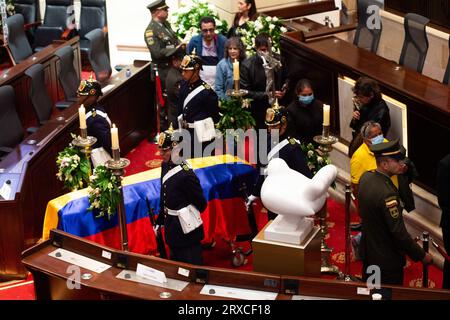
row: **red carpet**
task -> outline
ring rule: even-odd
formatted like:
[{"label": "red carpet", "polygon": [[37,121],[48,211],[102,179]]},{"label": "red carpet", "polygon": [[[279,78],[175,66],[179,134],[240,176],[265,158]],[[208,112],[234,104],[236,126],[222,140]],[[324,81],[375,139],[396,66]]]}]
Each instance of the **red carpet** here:
[{"label": "red carpet", "polygon": [[[337,202],[332,199],[328,199],[328,226],[329,234],[326,239],[327,243],[333,250],[331,257],[332,263],[339,267],[342,272],[344,272],[345,255],[344,226],[344,208],[343,204]],[[233,267],[232,260],[232,249],[228,241],[219,234],[216,234],[215,239],[216,244],[213,248],[204,250],[204,264],[210,266],[242,270],[252,270],[252,255],[248,255],[246,264],[239,267]],[[131,161],[131,165],[127,168],[126,175],[130,175],[160,166],[161,160],[156,145],[145,140],[125,156]],[[12,284],[2,285],[0,282],[0,300],[34,300],[34,288],[30,280],[32,280],[31,275],[28,279]],[[422,264],[413,262],[409,259],[404,272],[405,277],[404,286],[415,287],[422,287]],[[442,288],[442,271],[434,266],[429,266],[429,288]],[[259,201],[256,201],[254,209],[256,216],[256,220],[260,230],[267,222],[267,213]],[[361,262],[352,260],[350,267],[350,274],[361,277]],[[250,248],[250,241],[236,243],[234,245],[242,247],[244,252]],[[322,278],[335,278],[331,275],[323,275]],[[356,214],[351,220],[357,220]]]}]

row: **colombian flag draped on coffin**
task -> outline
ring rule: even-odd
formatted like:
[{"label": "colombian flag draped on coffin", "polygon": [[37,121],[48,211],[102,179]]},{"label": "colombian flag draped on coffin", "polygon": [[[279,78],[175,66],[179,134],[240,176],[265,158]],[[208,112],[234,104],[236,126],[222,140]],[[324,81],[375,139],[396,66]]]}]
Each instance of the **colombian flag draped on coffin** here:
[{"label": "colombian flag draped on coffin", "polygon": [[[202,215],[205,231],[205,241],[209,241],[215,236],[222,236],[229,239],[239,234],[245,234],[250,232],[244,202],[239,190],[244,182],[247,186],[252,186],[257,176],[256,170],[249,164],[236,157],[228,155],[192,159],[186,160],[194,170],[200,181],[208,206]],[[48,239],[50,229],[57,228],[64,231],[113,248],[120,248],[120,235],[117,213],[108,220],[106,213],[104,217],[94,217],[99,213],[87,211],[89,205],[87,189],[77,191],[72,192],[52,200],[48,203],[44,221],[43,240]],[[160,206],[160,167],[123,178],[123,188],[129,244],[130,251],[138,253],[147,254],[156,251],[156,240],[148,216],[146,198],[148,198],[151,206],[154,210],[154,214],[159,214]]]}]

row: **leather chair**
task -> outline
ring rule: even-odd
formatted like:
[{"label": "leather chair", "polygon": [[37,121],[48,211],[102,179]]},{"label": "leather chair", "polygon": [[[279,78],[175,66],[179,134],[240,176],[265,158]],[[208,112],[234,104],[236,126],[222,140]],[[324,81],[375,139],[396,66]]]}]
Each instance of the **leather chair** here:
[{"label": "leather chair", "polygon": [[357,0],[357,11],[358,21],[353,44],[359,47],[363,48],[372,52],[376,54],[380,39],[382,30],[381,18],[380,21],[380,28],[371,28],[370,24],[373,20],[372,13],[373,12],[367,13],[368,6],[375,5],[382,9],[383,5],[379,0]]},{"label": "leather chair", "polygon": [[[449,84],[450,80],[450,54],[449,54],[447,66],[444,76],[443,81],[444,84]],[[450,36],[449,38],[449,53],[450,51]]]},{"label": "leather chair", "polygon": [[102,29],[95,29],[86,34],[86,37],[89,41],[89,53],[88,55],[90,63],[96,75],[96,79],[100,82],[107,80],[111,76],[112,70],[109,58],[106,51],[105,44],[105,35]]},{"label": "leather chair", "polygon": [[14,0],[15,12],[23,15],[25,24],[26,34],[30,44],[34,42],[34,34],[37,26],[41,24],[40,12],[39,5],[39,0]]},{"label": "leather chair", "polygon": [[6,19],[6,24],[8,27],[9,35],[8,40],[8,44],[7,48],[13,60],[13,63],[16,64],[26,59],[33,54],[32,50],[24,30],[24,17],[20,14],[16,14],[11,16]]},{"label": "leather chair", "polygon": [[[30,79],[30,87],[29,96],[36,114],[39,126],[45,124],[51,117],[53,110],[53,103],[47,91],[45,83],[45,78],[44,69],[42,64],[35,64],[26,70],[25,73]],[[26,130],[33,133],[38,128],[30,128]]]},{"label": "leather chair", "polygon": [[105,0],[81,0],[81,4],[79,28],[78,33],[80,37],[80,49],[82,53],[88,54],[89,46],[89,40],[85,37],[87,33],[95,29],[106,29],[107,25],[106,6]]},{"label": "leather chair", "polygon": [[37,0],[14,0],[14,5],[16,13],[22,14],[24,18],[25,24],[32,24],[37,22],[40,21],[39,1]]},{"label": "leather chair", "polygon": [[405,37],[399,61],[399,64],[417,71],[421,73],[423,69],[428,48],[429,45],[426,30],[426,25],[431,21],[427,18],[417,14],[411,13],[405,14],[404,23]]},{"label": "leather chair", "polygon": [[[61,85],[64,91],[65,101],[69,102],[73,102],[77,101],[77,91],[80,81],[79,77],[74,66],[74,55],[73,50],[71,46],[66,46],[54,52],[56,53],[54,54],[60,58],[59,67],[59,71],[58,78]],[[57,103],[57,108],[59,108],[59,103]]]},{"label": "leather chair", "polygon": [[0,105],[0,159],[12,151],[14,147],[18,145],[22,141],[24,134],[20,119],[16,110],[15,103],[15,95],[13,87],[9,85],[4,86],[0,87],[0,101],[3,101]]},{"label": "leather chair", "polygon": [[43,25],[38,27],[35,34],[35,41],[33,46],[35,51],[39,51],[50,44],[55,40],[66,38],[71,29],[68,29],[67,21],[69,17],[73,12],[73,0],[46,0],[46,5]]}]

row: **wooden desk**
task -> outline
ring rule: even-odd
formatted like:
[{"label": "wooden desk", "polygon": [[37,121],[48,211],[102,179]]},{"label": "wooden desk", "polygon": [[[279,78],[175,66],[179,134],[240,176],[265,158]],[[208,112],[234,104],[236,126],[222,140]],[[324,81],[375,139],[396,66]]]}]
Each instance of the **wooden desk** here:
[{"label": "wooden desk", "polygon": [[[417,166],[419,176],[416,182],[429,191],[434,192],[436,175],[436,166],[439,160],[449,152],[448,141],[450,137],[450,87],[414,71],[400,66],[394,62],[383,58],[335,37],[328,37],[317,39],[304,43],[295,38],[295,33],[283,35],[281,39],[281,52],[287,62],[287,68],[292,76],[293,84],[301,77],[310,78],[316,86],[315,91],[317,98],[332,106],[332,117],[331,121],[332,129],[338,135],[340,131],[339,124],[339,116],[338,77],[347,76],[356,80],[361,76],[368,76],[378,81],[383,93],[407,104],[408,142],[407,148],[409,156]],[[431,148],[431,144],[439,146]]]},{"label": "wooden desk", "polygon": [[30,82],[28,78],[25,74],[26,70],[33,65],[39,63],[43,65],[44,69],[46,86],[48,93],[54,104],[59,101],[64,101],[64,92],[58,80],[59,68],[59,59],[54,53],[59,49],[68,45],[72,47],[74,51],[74,63],[79,78],[81,78],[81,66],[79,42],[78,36],[66,41],[57,41],[46,47],[42,50],[34,54],[20,63],[12,67],[0,76],[0,86],[7,85],[13,86],[15,92],[16,102],[16,108],[22,123],[24,127],[37,124],[36,116],[29,95]]},{"label": "wooden desk", "polygon": [[[65,148],[71,140],[70,133],[79,133],[78,110],[79,104],[75,102],[72,106],[60,113],[61,119],[50,120],[35,133],[26,138],[21,144],[0,163],[0,187],[7,180],[11,181],[13,196],[11,200],[0,200],[0,275],[25,277],[25,268],[20,262],[20,252],[34,244],[41,236],[46,205],[49,201],[66,192],[62,188],[62,183],[57,180],[55,176],[57,172],[55,161],[58,152]],[[128,79],[124,70],[113,77],[104,85],[115,85],[99,101],[104,106],[112,122],[116,123],[119,129],[121,152],[126,154],[156,128],[155,115],[153,109],[154,86],[150,78],[150,63],[140,67],[130,67],[132,74]],[[33,139],[35,144],[29,144]]]},{"label": "wooden desk", "polygon": [[[278,293],[277,300],[283,300],[292,299],[292,294],[328,298],[370,300],[370,295],[364,295],[358,294],[358,288],[366,288],[365,283],[348,282],[333,280],[318,279],[306,277],[289,277],[281,275],[242,271],[193,265],[171,261],[150,256],[140,255],[113,249],[96,244],[57,230],[51,230],[50,239],[22,253],[24,264],[33,275],[37,300],[62,299],[85,299],[89,300],[110,299],[161,299],[159,294],[164,291],[172,293],[171,300],[185,299],[194,300],[225,299],[225,298],[199,294],[204,284],[224,286]],[[73,273],[68,272],[69,263],[57,259],[48,255],[59,247],[67,250],[112,266],[101,273],[96,273],[80,267],[80,274],[87,272],[94,276],[88,280],[80,279],[81,288],[77,290],[71,290],[67,288],[67,278],[73,279]],[[115,277],[124,269],[136,271],[137,262],[164,272],[166,277],[190,282],[181,292],[119,279]],[[382,289],[391,292],[392,299],[421,299],[450,300],[450,290],[411,288],[405,288],[397,286],[383,286]],[[179,266],[188,271],[188,276],[179,275]]]}]

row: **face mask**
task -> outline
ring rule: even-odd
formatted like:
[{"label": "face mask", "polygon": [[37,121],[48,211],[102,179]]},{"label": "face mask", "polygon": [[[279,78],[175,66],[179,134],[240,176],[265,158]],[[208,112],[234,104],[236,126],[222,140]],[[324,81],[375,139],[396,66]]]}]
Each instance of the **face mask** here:
[{"label": "face mask", "polygon": [[312,94],[308,96],[298,96],[299,102],[300,102],[307,105],[311,103],[314,99],[314,95]]},{"label": "face mask", "polygon": [[381,134],[371,139],[372,146],[373,145],[375,145],[383,142],[384,140],[384,136]]}]

